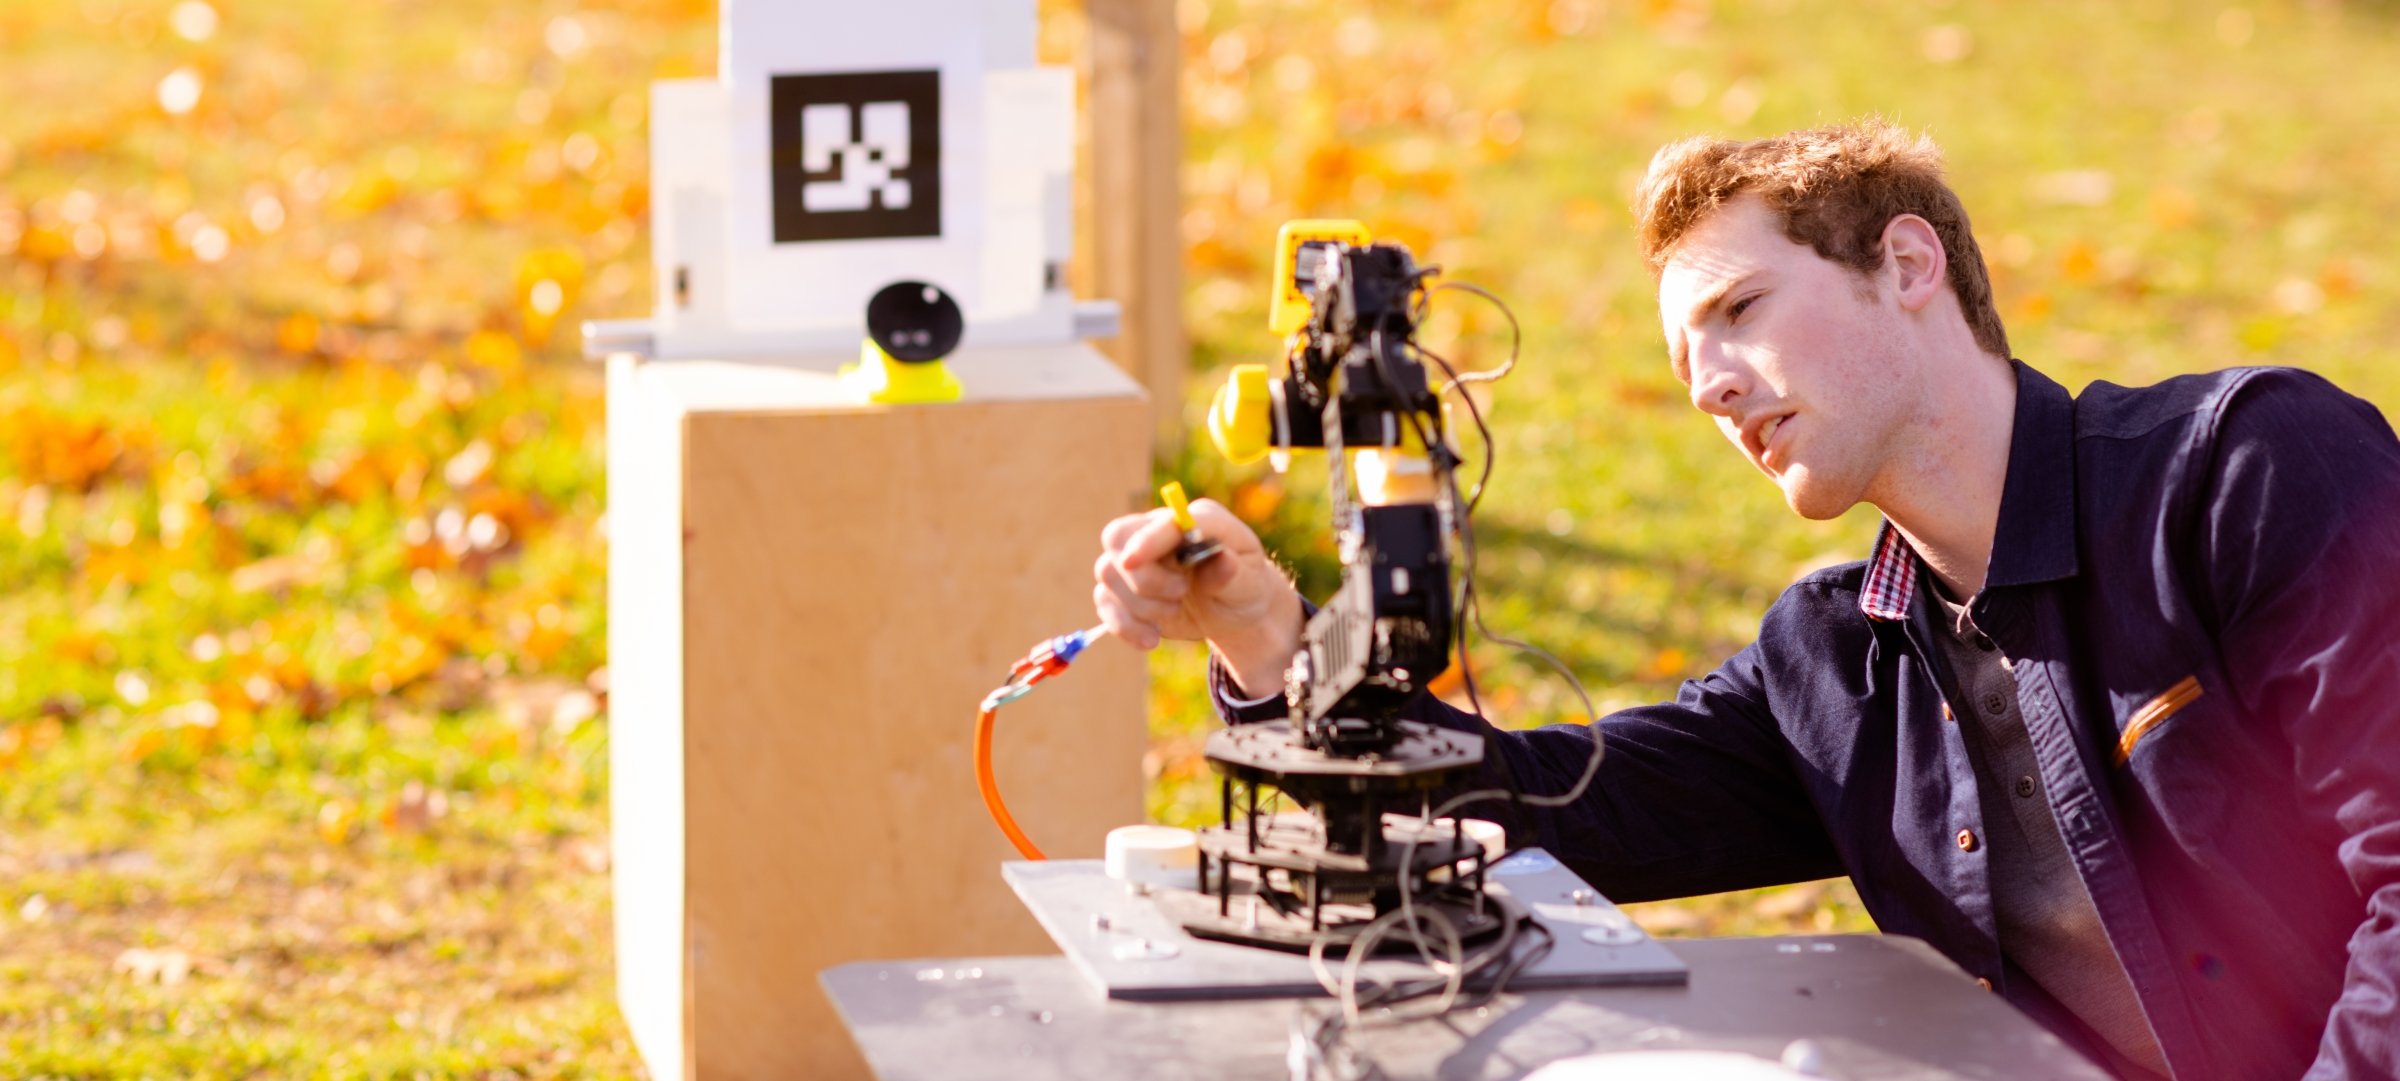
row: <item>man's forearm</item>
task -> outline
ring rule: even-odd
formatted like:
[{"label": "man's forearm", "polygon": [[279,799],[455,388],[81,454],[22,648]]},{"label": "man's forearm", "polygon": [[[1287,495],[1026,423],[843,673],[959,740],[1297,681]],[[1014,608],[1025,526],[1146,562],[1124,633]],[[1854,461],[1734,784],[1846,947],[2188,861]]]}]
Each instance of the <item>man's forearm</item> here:
[{"label": "man's forearm", "polygon": [[1210,640],[1210,645],[1245,695],[1253,698],[1279,692],[1283,689],[1284,674],[1299,647],[1304,612],[1297,592],[1285,592],[1273,603],[1274,610],[1248,625],[1241,634],[1220,636]]}]

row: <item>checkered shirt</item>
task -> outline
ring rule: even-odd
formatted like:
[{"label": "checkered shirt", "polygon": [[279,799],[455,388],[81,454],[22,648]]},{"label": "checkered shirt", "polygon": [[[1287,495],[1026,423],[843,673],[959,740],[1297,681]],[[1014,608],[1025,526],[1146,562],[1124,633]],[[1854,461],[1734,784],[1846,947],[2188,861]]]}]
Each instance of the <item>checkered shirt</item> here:
[{"label": "checkered shirt", "polygon": [[1865,575],[1860,597],[1860,606],[1865,615],[1874,620],[1897,621],[1905,619],[1912,594],[1916,586],[1917,558],[1904,536],[1887,521],[1883,525]]}]

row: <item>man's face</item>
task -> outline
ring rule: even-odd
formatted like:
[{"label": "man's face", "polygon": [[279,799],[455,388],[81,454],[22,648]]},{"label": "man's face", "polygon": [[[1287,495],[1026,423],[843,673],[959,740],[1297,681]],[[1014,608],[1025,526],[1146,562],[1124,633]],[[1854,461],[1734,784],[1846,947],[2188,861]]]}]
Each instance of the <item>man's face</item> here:
[{"label": "man's face", "polygon": [[1741,197],[1714,212],[1684,237],[1662,270],[1658,295],[1671,361],[1697,407],[1710,414],[1745,457],[1777,483],[1791,509],[1808,519],[1829,519],[1878,494],[1913,420],[1912,405],[1920,400],[1907,344],[1908,327],[1884,282],[1861,277],[1785,236],[1774,213],[1755,197]]}]

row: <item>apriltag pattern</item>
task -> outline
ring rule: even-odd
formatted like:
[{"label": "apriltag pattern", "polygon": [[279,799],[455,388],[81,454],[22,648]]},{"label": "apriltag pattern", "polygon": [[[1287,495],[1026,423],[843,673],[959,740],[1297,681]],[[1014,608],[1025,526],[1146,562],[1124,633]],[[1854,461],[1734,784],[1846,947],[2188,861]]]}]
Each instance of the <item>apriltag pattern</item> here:
[{"label": "apriltag pattern", "polygon": [[770,87],[774,243],[940,236],[941,217],[939,72],[915,71],[773,76]]}]

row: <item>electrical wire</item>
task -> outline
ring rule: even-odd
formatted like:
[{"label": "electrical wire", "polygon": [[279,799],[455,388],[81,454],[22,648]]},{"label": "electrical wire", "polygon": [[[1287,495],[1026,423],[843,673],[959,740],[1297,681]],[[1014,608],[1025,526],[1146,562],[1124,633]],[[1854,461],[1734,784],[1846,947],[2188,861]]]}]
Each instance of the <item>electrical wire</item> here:
[{"label": "electrical wire", "polygon": [[[1565,680],[1584,710],[1587,726],[1597,722],[1597,713],[1582,682],[1564,662],[1536,645],[1492,631],[1484,617],[1475,584],[1477,547],[1471,519],[1490,475],[1496,453],[1488,425],[1472,395],[1460,393],[1485,445],[1483,469],[1472,497],[1461,501],[1466,508],[1459,525],[1461,549],[1460,658],[1463,682],[1469,689],[1472,711],[1481,716],[1480,704],[1474,699],[1472,676],[1464,634],[1469,625],[1484,639],[1538,659]],[[1513,335],[1508,359],[1496,369],[1460,374],[1445,358],[1412,344],[1417,353],[1434,361],[1450,379],[1441,394],[1473,382],[1494,382],[1514,370],[1521,352],[1522,328],[1510,307],[1492,292],[1468,282],[1445,282],[1422,291],[1416,311],[1427,310],[1433,293],[1449,288],[1479,296],[1497,307],[1508,321]],[[1525,795],[1509,770],[1507,787],[1466,793],[1447,802],[1445,808],[1478,799],[1509,798],[1513,804],[1547,807],[1566,806],[1581,798],[1595,778],[1605,753],[1604,741],[1597,727],[1590,729],[1594,747],[1581,774],[1567,792],[1549,796]],[[1454,471],[1446,476],[1453,500],[1460,500]]]},{"label": "electrical wire", "polygon": [[996,708],[980,709],[975,730],[973,755],[976,779],[981,796],[992,818],[1017,851],[1028,860],[1041,861],[1048,858],[1022,831],[1008,810],[999,791],[992,764],[992,740],[996,714]]},{"label": "electrical wire", "polygon": [[[1438,909],[1418,910],[1412,885],[1416,837],[1404,841],[1398,870],[1400,907],[1377,918],[1356,934],[1338,978],[1325,965],[1322,939],[1311,948],[1312,971],[1339,1006],[1338,1013],[1311,1021],[1305,1013],[1295,1020],[1295,1069],[1341,1081],[1375,1077],[1373,1062],[1346,1041],[1346,1032],[1364,1026],[1363,1008],[1380,1004],[1394,1005],[1437,992],[1440,996],[1430,1010],[1394,1014],[1395,1022],[1440,1015],[1460,1005],[1461,988],[1487,971],[1492,977],[1474,1001],[1479,1005],[1497,998],[1513,978],[1555,948],[1555,933],[1528,917],[1504,913],[1501,940],[1472,957],[1465,954],[1451,920]],[[1472,495],[1459,490],[1455,452],[1431,439],[1416,410],[1404,414],[1443,478],[1444,494],[1459,511],[1460,565],[1456,643],[1463,684],[1473,715],[1484,716],[1470,661],[1468,631],[1542,661],[1565,679],[1583,707],[1589,725],[1598,718],[1581,680],[1559,658],[1532,644],[1492,631],[1482,612],[1475,574],[1478,549],[1471,521],[1490,479],[1496,449],[1478,403],[1462,388],[1471,383],[1496,381],[1515,369],[1521,347],[1521,326],[1508,306],[1486,290],[1460,282],[1420,290],[1412,305],[1412,323],[1421,323],[1434,291],[1449,287],[1483,297],[1501,310],[1511,325],[1510,357],[1496,369],[1461,374],[1444,358],[1410,342],[1407,346],[1442,369],[1448,379],[1435,398],[1458,389],[1485,447],[1482,466]],[[1542,796],[1524,793],[1505,757],[1494,760],[1505,787],[1461,792],[1426,813],[1428,825],[1471,802],[1504,798],[1515,808],[1564,806],[1581,798],[1595,778],[1606,753],[1601,732],[1594,726],[1592,752],[1576,781],[1563,793]],[[1441,979],[1361,988],[1361,965],[1377,945],[1395,934],[1406,938]],[[1401,384],[1383,351],[1380,328],[1369,337],[1377,378],[1395,394]],[[1520,919],[1539,940],[1521,951],[1514,948]],[[1427,942],[1426,929],[1440,932],[1438,942]],[[1419,271],[1419,283],[1436,268]]]},{"label": "electrical wire", "polygon": [[[1453,635],[1462,681],[1473,715],[1484,716],[1471,664],[1468,631],[1471,613],[1480,609],[1474,585],[1476,549],[1472,516],[1483,489],[1479,481],[1475,500],[1461,499],[1456,480],[1457,457],[1445,440],[1437,441],[1429,434],[1417,410],[1404,414],[1442,479],[1450,505],[1456,509],[1454,527],[1460,539],[1461,558],[1456,599],[1453,606]],[[1388,392],[1397,395],[1402,382],[1383,352],[1380,327],[1371,335],[1370,346],[1377,376]],[[1471,396],[1466,396],[1469,410],[1485,442],[1484,478],[1488,479],[1493,453],[1489,430]],[[1504,758],[1495,761],[1507,789],[1514,792],[1518,786],[1512,767]],[[1437,411],[1432,417],[1438,431],[1440,419]],[[1435,361],[1447,370],[1449,365],[1437,357]],[[1420,271],[1419,281],[1430,271]],[[1431,295],[1421,290],[1419,298]]]},{"label": "electrical wire", "polygon": [[1452,281],[1438,284],[1424,291],[1425,305],[1430,307],[1431,294],[1446,290],[1457,290],[1481,297],[1495,306],[1508,321],[1512,336],[1509,356],[1503,364],[1493,369],[1470,372],[1463,375],[1451,372],[1451,380],[1438,393],[1445,394],[1465,384],[1495,382],[1512,372],[1520,356],[1522,341],[1521,325],[1510,307],[1496,295],[1480,286],[1469,283]]},{"label": "electrical wire", "polygon": [[[1438,908],[1418,909],[1412,868],[1418,840],[1414,835],[1403,842],[1398,870],[1400,906],[1375,918],[1356,933],[1338,977],[1325,964],[1323,939],[1311,945],[1311,970],[1339,1007],[1336,1014],[1311,1021],[1305,1013],[1294,1021],[1295,1068],[1343,1081],[1372,1076],[1373,1063],[1346,1042],[1345,1032],[1364,1026],[1363,1009],[1376,1005],[1391,1006],[1438,993],[1430,1009],[1393,1013],[1392,1023],[1442,1015],[1457,1007],[1468,982],[1489,972],[1491,978],[1474,1000],[1477,1005],[1494,1000],[1514,977],[1555,948],[1555,934],[1527,916],[1503,910],[1499,941],[1471,956],[1466,953],[1453,921]],[[1445,497],[1459,510],[1460,565],[1456,643],[1463,684],[1474,716],[1483,715],[1470,661],[1468,632],[1538,658],[1560,673],[1577,695],[1590,723],[1597,715],[1579,678],[1553,655],[1529,643],[1493,632],[1484,618],[1475,584],[1477,548],[1471,520],[1490,478],[1495,451],[1489,427],[1471,393],[1460,393],[1485,447],[1482,468],[1471,497],[1459,490],[1456,453],[1433,439],[1416,410],[1404,414],[1442,479]],[[1594,728],[1592,752],[1581,775],[1567,792],[1543,797],[1523,794],[1505,757],[1494,760],[1506,786],[1457,794],[1425,814],[1428,826],[1469,802],[1506,797],[1515,806],[1561,806],[1581,798],[1595,777],[1605,753],[1600,731]],[[1440,978],[1408,984],[1371,984],[1362,991],[1362,965],[1378,945],[1392,937],[1403,937]],[[1439,366],[1449,378],[1435,398],[1471,383],[1496,381],[1514,369],[1521,345],[1521,328],[1506,304],[1484,289],[1462,283],[1444,284],[1488,299],[1507,316],[1513,333],[1510,357],[1498,368],[1461,375],[1446,359],[1410,342],[1407,346]],[[1395,395],[1402,384],[1384,352],[1380,327],[1368,341],[1378,379]],[[1412,322],[1419,322],[1434,290],[1422,290],[1412,305]],[[1539,941],[1515,949],[1521,921]]]},{"label": "electrical wire", "polygon": [[[1466,405],[1470,418],[1476,427],[1484,452],[1477,481],[1465,504],[1469,515],[1479,505],[1493,471],[1495,447],[1490,430],[1478,404],[1471,393],[1460,392],[1460,400]],[[1467,376],[1461,376],[1444,357],[1411,342],[1409,346],[1422,358],[1430,360],[1442,370],[1451,380],[1441,393],[1445,393],[1451,388],[1460,386]],[[1513,358],[1506,367],[1514,367]],[[1473,375],[1484,373],[1467,373]]]},{"label": "electrical wire", "polygon": [[1066,670],[1078,655],[1108,632],[1104,625],[1053,637],[1036,646],[1026,657],[1012,664],[1007,680],[982,700],[974,733],[973,765],[979,792],[993,820],[1017,851],[1028,860],[1042,861],[1048,857],[1019,829],[999,790],[993,766],[992,743],[998,708],[1030,693],[1037,684]]}]

